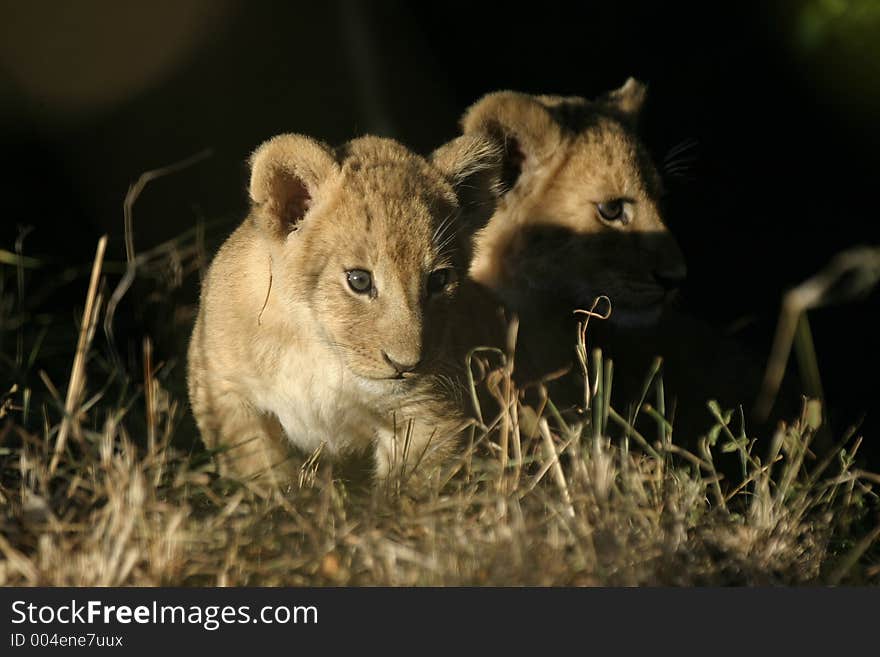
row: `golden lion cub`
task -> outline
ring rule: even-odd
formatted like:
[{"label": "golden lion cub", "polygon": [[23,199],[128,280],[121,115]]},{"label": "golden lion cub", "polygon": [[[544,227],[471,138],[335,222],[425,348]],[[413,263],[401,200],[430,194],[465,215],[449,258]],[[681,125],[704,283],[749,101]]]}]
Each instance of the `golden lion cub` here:
[{"label": "golden lion cub", "polygon": [[204,280],[199,311],[190,344],[188,381],[192,408],[204,440],[210,448],[222,446],[221,465],[242,477],[268,477],[281,484],[292,474],[288,461],[290,445],[308,454],[323,446],[323,455],[335,456],[373,447],[379,477],[443,456],[450,444],[446,438],[467,425],[461,385],[467,342],[457,327],[477,325],[483,297],[465,275],[472,255],[471,236],[490,217],[500,181],[502,147],[484,136],[465,136],[445,145],[428,162],[392,140],[369,137],[356,139],[335,150],[302,135],[281,135],[261,145],[251,158],[251,213],[219,250]]},{"label": "golden lion cub", "polygon": [[[613,303],[612,322],[625,327],[655,323],[671,291],[684,279],[686,268],[678,245],[663,223],[659,207],[661,179],[635,132],[636,119],[646,97],[645,87],[631,77],[623,86],[593,101],[578,97],[535,96],[509,91],[489,93],[466,111],[461,122],[465,134],[488,132],[505,139],[505,182],[508,187],[486,228],[477,236],[476,253],[470,271],[472,277],[497,292],[507,306],[522,317],[523,336],[527,341],[530,327],[540,326],[541,337],[531,340],[544,365],[550,365],[548,348],[558,344],[570,356],[574,339],[572,309],[590,308],[597,295],[607,295]],[[556,328],[557,338],[546,336]]]}]

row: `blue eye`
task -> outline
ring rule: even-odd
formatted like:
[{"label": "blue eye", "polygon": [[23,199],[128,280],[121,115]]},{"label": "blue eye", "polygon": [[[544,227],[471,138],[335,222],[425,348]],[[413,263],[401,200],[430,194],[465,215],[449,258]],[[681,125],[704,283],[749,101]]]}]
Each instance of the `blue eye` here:
[{"label": "blue eye", "polygon": [[348,285],[355,293],[362,294],[369,293],[373,288],[371,273],[365,270],[355,269],[346,272]]}]

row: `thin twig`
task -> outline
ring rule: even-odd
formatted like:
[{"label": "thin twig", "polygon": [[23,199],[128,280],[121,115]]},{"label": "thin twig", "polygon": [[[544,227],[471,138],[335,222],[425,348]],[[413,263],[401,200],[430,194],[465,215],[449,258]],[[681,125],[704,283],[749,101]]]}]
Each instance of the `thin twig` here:
[{"label": "thin twig", "polygon": [[89,286],[82,318],[76,351],[71,371],[65,404],[64,415],[56,442],[53,456],[49,469],[50,475],[55,473],[61,456],[66,446],[67,439],[71,428],[75,410],[85,381],[85,363],[87,354],[93,334],[92,328],[97,317],[96,299],[102,266],[108,237],[104,235],[99,239],[93,264]]}]

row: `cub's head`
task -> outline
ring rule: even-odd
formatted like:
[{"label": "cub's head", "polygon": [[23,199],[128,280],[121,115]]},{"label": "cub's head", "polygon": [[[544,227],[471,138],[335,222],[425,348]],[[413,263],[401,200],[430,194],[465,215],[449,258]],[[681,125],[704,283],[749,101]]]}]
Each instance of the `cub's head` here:
[{"label": "cub's head", "polygon": [[521,313],[537,307],[589,308],[597,294],[610,296],[614,310],[612,320],[625,324],[647,324],[658,319],[663,304],[683,280],[686,270],[681,252],[663,222],[658,205],[661,194],[660,177],[635,132],[636,120],[645,98],[645,86],[631,78],[620,88],[592,101],[576,97],[536,96],[504,91],[487,95],[466,112],[461,123],[465,134],[488,132],[504,140],[504,182],[508,188],[486,228],[478,235],[471,276],[497,291],[509,306]]},{"label": "cub's head", "polygon": [[250,188],[253,206],[251,218],[270,245],[274,283],[270,293],[282,303],[282,313],[300,334],[307,329],[300,318],[304,311],[320,335],[314,337],[340,355],[348,370],[360,378],[374,380],[399,380],[415,377],[436,354],[455,305],[456,294],[472,256],[471,235],[485,224],[494,209],[501,170],[501,145],[484,136],[468,135],[448,143],[426,161],[392,140],[369,137],[356,139],[335,150],[301,135],[281,135],[263,144],[253,155]]}]

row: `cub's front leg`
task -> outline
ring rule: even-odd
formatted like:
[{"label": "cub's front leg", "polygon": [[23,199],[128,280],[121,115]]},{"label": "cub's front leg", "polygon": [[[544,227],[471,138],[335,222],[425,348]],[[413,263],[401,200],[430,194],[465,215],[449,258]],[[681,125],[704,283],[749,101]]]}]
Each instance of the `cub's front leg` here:
[{"label": "cub's front leg", "polygon": [[438,474],[444,464],[451,464],[462,435],[470,423],[467,419],[450,420],[445,418],[438,421],[420,418],[411,420],[397,420],[389,426],[378,429],[375,455],[377,480],[393,485],[399,484],[420,486],[418,482],[423,482]]},{"label": "cub's front leg", "polygon": [[215,457],[224,476],[231,476],[254,483],[259,490],[283,489],[295,480],[298,462],[283,433],[281,426],[275,417],[259,411],[244,397],[234,392],[226,391],[212,397],[206,394],[194,394],[193,409],[203,440],[208,448],[220,450]]}]

